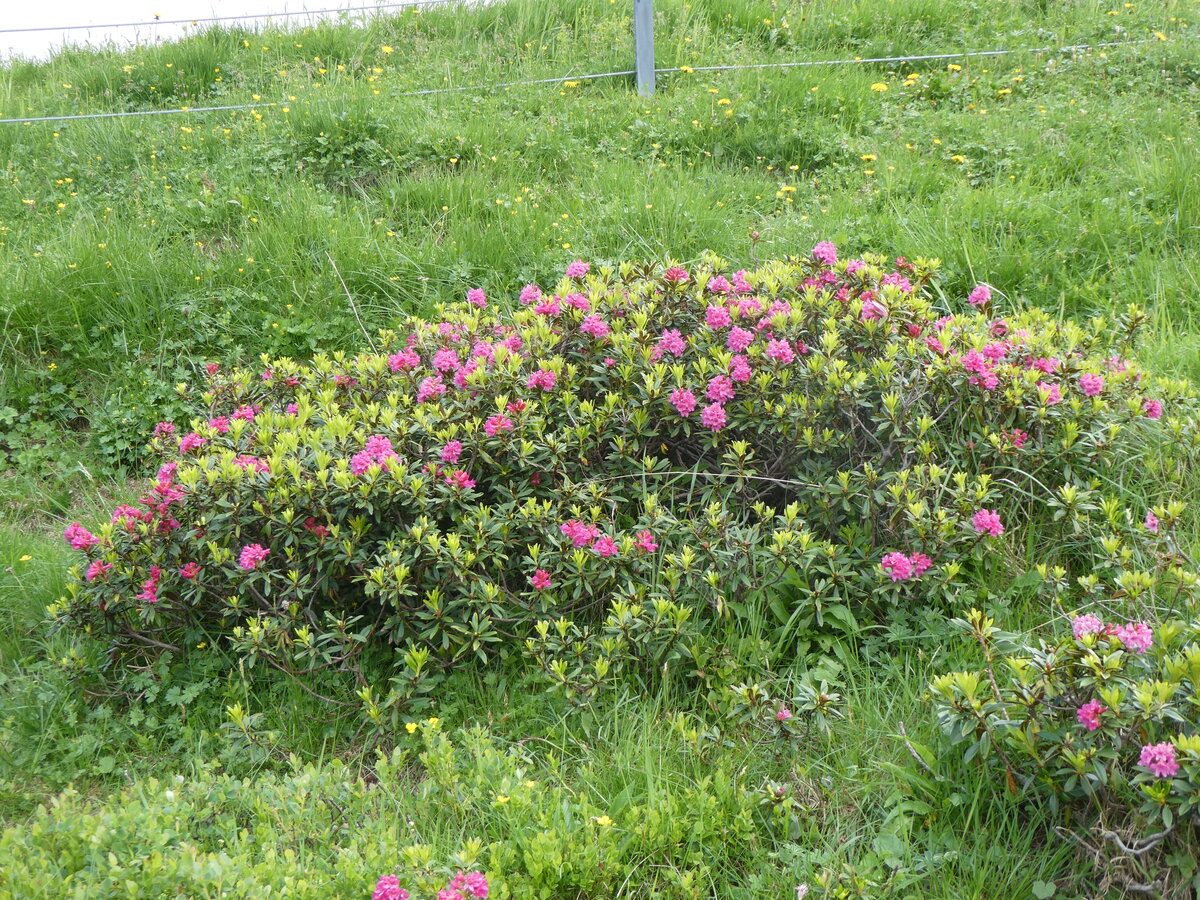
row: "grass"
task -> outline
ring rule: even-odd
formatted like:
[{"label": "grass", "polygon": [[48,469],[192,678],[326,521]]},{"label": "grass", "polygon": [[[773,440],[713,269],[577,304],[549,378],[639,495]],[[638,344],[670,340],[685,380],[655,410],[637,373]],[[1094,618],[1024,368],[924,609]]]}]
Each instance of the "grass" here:
[{"label": "grass", "polygon": [[[155,421],[187,415],[177,388],[205,362],[361,346],[368,331],[482,285],[494,299],[559,273],[568,260],[692,260],[707,250],[741,262],[803,252],[824,238],[846,249],[942,258],[948,297],[986,280],[1015,305],[1039,305],[1070,316],[1110,315],[1137,301],[1154,317],[1143,360],[1162,373],[1200,379],[1200,326],[1191,301],[1200,291],[1200,75],[1192,4],[942,0],[658,1],[655,39],[661,68],[804,61],[1135,40],[1129,47],[898,64],[661,73],[655,97],[638,99],[629,78],[575,82],[571,75],[627,69],[633,56],[627,2],[511,0],[471,11],[421,10],[369,22],[257,33],[213,28],[181,42],[124,52],[77,49],[0,69],[0,117],[262,102],[250,111],[0,126],[0,322],[0,651],[0,819],[12,826],[0,844],[12,854],[41,802],[71,782],[109,815],[159,823],[169,805],[148,779],[166,768],[203,793],[222,776],[249,778],[259,806],[198,838],[199,850],[266,867],[273,853],[302,852],[317,896],[336,896],[338,855],[305,830],[302,813],[269,813],[297,800],[305,761],[327,775],[336,760],[370,770],[352,722],[322,722],[302,691],[214,667],[197,695],[154,675],[141,696],[89,699],[54,665],[66,646],[40,628],[41,610],[63,591],[67,554],[56,536],[70,518],[95,519],[141,475],[140,443]],[[921,745],[936,742],[921,692],[933,663],[917,641],[886,664],[852,660],[839,671],[848,716],[832,734],[783,757],[688,737],[666,696],[635,696],[579,716],[534,690],[518,671],[462,676],[438,703],[445,728],[482,721],[531,774],[632,833],[634,810],[674,809],[710,771],[734,772],[749,797],[771,780],[789,784],[802,804],[785,838],[697,855],[684,838],[623,862],[628,877],[595,894],[563,877],[536,896],[779,896],[820,870],[850,869],[868,896],[1028,897],[1035,881],[1057,884],[1062,896],[1087,895],[1095,876],[1067,845],[1030,826],[1037,812],[989,802],[999,788],[948,762],[934,777],[914,766],[898,723]],[[537,855],[534,819],[498,820],[491,805],[467,803],[461,818],[446,815],[447,794],[416,810],[415,829],[441,860],[483,835],[504,853]],[[371,823],[400,807],[401,778],[381,797],[361,783],[346,800]],[[0,872],[0,896],[50,896],[53,888],[30,870],[24,884]],[[81,868],[75,896],[99,896],[108,874],[98,856]],[[411,91],[561,77],[558,83],[411,97]],[[229,729],[226,707],[239,702],[261,715],[249,735]],[[706,852],[722,844],[702,818],[689,820]],[[1146,482],[1131,470],[1120,490],[1133,501],[1145,496]],[[559,834],[568,855],[591,842],[586,829]],[[221,803],[211,799],[186,813],[196,830]],[[378,823],[364,826],[366,844],[399,839]],[[1031,626],[1039,614],[1015,600],[1014,616]],[[937,650],[943,670],[960,651]]]}]

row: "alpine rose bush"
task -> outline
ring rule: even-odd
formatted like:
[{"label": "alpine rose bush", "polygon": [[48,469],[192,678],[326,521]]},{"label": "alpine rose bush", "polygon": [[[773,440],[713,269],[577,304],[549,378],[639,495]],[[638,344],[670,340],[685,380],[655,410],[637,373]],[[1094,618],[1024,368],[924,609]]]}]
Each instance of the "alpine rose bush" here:
[{"label": "alpine rose bush", "polygon": [[400,690],[427,690],[444,666],[519,649],[538,621],[570,616],[583,628],[601,622],[614,603],[689,609],[697,627],[741,604],[758,603],[785,580],[790,604],[815,605],[834,594],[869,616],[892,604],[950,602],[970,571],[1022,526],[1021,491],[1102,472],[1148,429],[1168,429],[1186,398],[1181,385],[1151,378],[1128,357],[1145,314],[1134,307],[1116,322],[1062,323],[1037,310],[1002,317],[993,302],[936,307],[929,289],[937,260],[842,259],[827,241],[805,256],[732,273],[715,257],[693,270],[572,264],[558,285],[527,285],[517,302],[463,300],[383,334],[380,353],[318,355],[309,363],[263,358],[260,368],[226,371],[210,365],[205,404],[185,436],[161,428],[150,442],[162,465],[144,497],[90,530],[75,522],[65,537],[80,554],[76,580],[54,612],[61,624],[105,641],[123,660],[221,638],[251,666],[261,660],[293,674],[314,670],[356,671],[374,653],[406,670],[383,695],[365,687],[358,693],[374,718],[395,707]]}]

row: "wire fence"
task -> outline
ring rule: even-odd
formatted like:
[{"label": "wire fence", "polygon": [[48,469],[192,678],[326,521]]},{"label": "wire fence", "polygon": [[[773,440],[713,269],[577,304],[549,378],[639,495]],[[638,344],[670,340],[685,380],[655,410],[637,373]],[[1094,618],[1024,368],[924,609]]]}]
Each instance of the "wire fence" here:
[{"label": "wire fence", "polygon": [[201,23],[254,20],[298,16],[307,16],[361,12],[373,12],[418,7],[443,5],[453,3],[461,5],[472,2],[472,0],[404,0],[397,2],[359,6],[326,8],[322,9],[282,11],[278,12],[178,19],[160,19],[132,22],[10,28],[0,28],[0,34],[8,34],[108,29],[170,25],[197,25]]},{"label": "wire fence", "polygon": [[[745,70],[761,70],[854,65],[887,65],[927,61],[996,57],[1019,54],[1071,54],[1144,45],[1167,40],[1163,32],[1155,32],[1156,38],[1069,45],[953,51],[943,53],[818,60],[801,60],[740,64],[736,63],[656,68],[649,70],[657,76],[707,71],[718,72]],[[636,76],[641,88],[648,73],[642,68],[590,74],[567,74],[562,76],[414,90],[389,94],[394,97],[424,97],[475,91],[482,92],[500,89]],[[168,115],[261,109],[284,106],[282,101],[228,105],[167,108],[147,110],[0,118],[0,125]],[[370,11],[449,4],[482,4],[488,0],[404,0],[404,2],[334,9],[281,12],[272,15],[309,15],[332,12]],[[122,27],[138,25],[194,23],[237,20],[269,16],[235,16],[133,23],[119,23],[108,26],[64,26],[54,29],[0,29],[0,33],[45,30],[68,30],[74,28]]]}]

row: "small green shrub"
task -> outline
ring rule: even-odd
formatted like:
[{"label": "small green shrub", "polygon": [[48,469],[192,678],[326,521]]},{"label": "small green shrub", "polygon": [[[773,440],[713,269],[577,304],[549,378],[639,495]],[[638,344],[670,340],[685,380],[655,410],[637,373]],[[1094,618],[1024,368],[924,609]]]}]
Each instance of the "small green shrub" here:
[{"label": "small green shrub", "polygon": [[[939,720],[950,744],[961,747],[965,761],[979,760],[1013,796],[1042,798],[1066,823],[1062,830],[1106,863],[1109,882],[1161,896],[1182,896],[1198,886],[1196,825],[1200,824],[1200,734],[1195,717],[1200,701],[1200,627],[1195,620],[1200,579],[1176,533],[1185,509],[1177,501],[1139,514],[1087,490],[1061,493],[1058,506],[1075,527],[1080,548],[1092,551],[1091,572],[1071,580],[1064,569],[1041,566],[1037,574],[1059,615],[1039,640],[1027,639],[998,629],[993,618],[977,610],[954,623],[982,649],[985,668],[942,675],[929,686]],[[1091,611],[1065,616],[1062,611],[1082,608]]]},{"label": "small green shrub", "polygon": [[[311,364],[264,358],[261,371],[211,369],[206,414],[182,437],[166,422],[151,442],[163,468],[138,507],[122,505],[94,536],[76,522],[66,538],[87,557],[67,598],[53,610],[61,626],[107,641],[121,663],[206,640],[230,649],[249,666],[263,661],[291,674],[324,670],[350,672],[373,718],[396,725],[404,703],[432,690],[443,668],[520,649],[542,620],[568,618],[578,625],[585,669],[605,654],[605,617],[619,609],[660,610],[676,632],[782,599],[786,618],[844,621],[906,607],[945,609],[996,554],[1028,494],[1048,481],[1105,472],[1184,391],[1149,377],[1125,358],[1143,314],[1134,307],[1119,322],[1059,323],[1039,311],[995,318],[988,289],[980,286],[957,314],[935,307],[924,291],[937,264],[871,257],[839,262],[832,244],[820,244],[809,257],[723,276],[717,259],[693,273],[627,265],[595,271],[576,261],[553,291],[527,286],[517,309],[493,311],[480,290],[441,312],[440,322],[412,320],[377,353],[318,355]],[[662,665],[680,633],[644,653],[625,647],[631,671]],[[378,684],[366,671],[380,660],[392,681]]]}]

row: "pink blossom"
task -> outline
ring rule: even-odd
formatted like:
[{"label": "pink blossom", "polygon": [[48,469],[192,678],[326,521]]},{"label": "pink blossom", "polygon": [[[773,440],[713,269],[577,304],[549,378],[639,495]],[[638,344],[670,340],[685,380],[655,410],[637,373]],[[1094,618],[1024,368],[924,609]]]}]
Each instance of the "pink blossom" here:
[{"label": "pink blossom", "polygon": [[592,314],[584,318],[580,326],[580,331],[586,333],[592,334],[595,338],[603,338],[611,331],[609,326],[600,315]]},{"label": "pink blossom", "polygon": [[489,887],[488,882],[484,874],[480,872],[472,872],[467,874],[466,879],[466,888],[469,893],[478,900],[484,900],[488,897],[489,891]]},{"label": "pink blossom", "polygon": [[989,286],[982,284],[978,284],[970,293],[968,297],[969,304],[977,307],[986,305],[991,299],[992,295]]},{"label": "pink blossom", "polygon": [[163,421],[156,424],[152,437],[167,436],[174,434],[176,430],[175,423]]},{"label": "pink blossom", "polygon": [[89,583],[98,577],[102,577],[113,568],[112,564],[96,559],[89,564],[85,577]]},{"label": "pink blossom", "polygon": [[915,570],[910,558],[899,552],[892,552],[884,556],[881,561],[881,567],[888,571],[893,582],[903,581],[913,577]]},{"label": "pink blossom", "polygon": [[182,578],[190,580],[197,577],[201,569],[201,567],[199,563],[193,561],[186,564],[181,568],[179,573]]},{"label": "pink blossom", "polygon": [[351,458],[350,465],[350,471],[355,475],[361,475],[369,471],[370,467],[376,463],[375,458],[369,453],[365,451],[360,451]]},{"label": "pink blossom", "polygon": [[304,529],[320,537],[328,537],[331,533],[331,529],[325,525],[318,525],[315,517],[311,516],[306,519],[302,525]]},{"label": "pink blossom", "polygon": [[257,414],[261,411],[261,407],[253,405],[244,405],[237,408],[230,418],[237,419],[253,422]]},{"label": "pink blossom", "polygon": [[861,317],[863,321],[870,321],[881,320],[887,317],[888,310],[884,305],[874,298],[866,298],[863,302]]},{"label": "pink blossom", "polygon": [[837,261],[837,249],[834,243],[827,241],[823,241],[816,244],[811,251],[813,258],[819,262],[827,266],[833,266]]},{"label": "pink blossom", "polygon": [[697,403],[696,398],[690,390],[684,389],[677,389],[671,392],[670,399],[671,403],[682,417],[687,417],[695,410]]},{"label": "pink blossom", "polygon": [[732,286],[728,280],[722,276],[715,276],[709,280],[707,288],[710,292],[717,293],[723,293],[727,294],[732,292]]},{"label": "pink blossom", "polygon": [[919,577],[932,566],[932,561],[927,555],[920,553],[915,553],[910,555],[909,560],[912,565],[914,577]]},{"label": "pink blossom", "polygon": [[220,416],[209,420],[206,424],[219,434],[228,434],[230,430],[229,418],[224,416]]},{"label": "pink blossom", "polygon": [[994,537],[998,537],[1004,533],[1004,528],[998,512],[982,508],[974,514],[972,521],[975,531],[979,534],[986,533]]},{"label": "pink blossom", "polygon": [[252,544],[242,547],[239,557],[239,566],[244,570],[254,570],[266,559],[271,551],[258,544]]},{"label": "pink blossom", "polygon": [[1105,384],[1102,376],[1092,373],[1085,373],[1080,376],[1079,381],[1080,387],[1085,396],[1092,397],[1096,396],[1103,392]]},{"label": "pink blossom", "polygon": [[410,894],[400,886],[399,879],[394,875],[384,875],[377,881],[371,900],[408,900]]},{"label": "pink blossom", "polygon": [[121,504],[116,507],[113,512],[111,518],[112,523],[117,524],[123,523],[127,520],[133,520],[140,521],[143,517],[143,513],[135,507],[125,504]]},{"label": "pink blossom", "polygon": [[647,553],[655,552],[659,546],[650,530],[639,530],[636,535],[635,546]]},{"label": "pink blossom", "polygon": [[1077,710],[1077,718],[1080,724],[1084,725],[1089,731],[1096,731],[1100,726],[1100,715],[1108,710],[1096,699],[1092,699]]},{"label": "pink blossom", "polygon": [[99,540],[78,522],[73,522],[64,530],[64,538],[69,545],[74,549],[79,550],[85,550],[99,543]]},{"label": "pink blossom", "polygon": [[727,416],[724,408],[720,403],[715,403],[705,407],[701,414],[701,423],[715,433],[725,427],[727,423]]},{"label": "pink blossom", "polygon": [[1119,625],[1116,629],[1116,635],[1124,646],[1138,654],[1143,654],[1149,650],[1153,644],[1153,632],[1146,623],[1139,622],[1126,625]]},{"label": "pink blossom", "polygon": [[423,378],[419,386],[417,396],[417,402],[422,403],[434,397],[445,394],[447,389],[440,375]]},{"label": "pink blossom", "polygon": [[433,359],[433,366],[436,370],[445,372],[454,370],[458,368],[460,364],[458,353],[454,349],[448,348],[442,348],[435,352]]},{"label": "pink blossom", "polygon": [[1160,523],[1158,518],[1152,510],[1148,510],[1143,523],[1146,529],[1153,533],[1159,533]]},{"label": "pink blossom", "polygon": [[735,397],[735,392],[732,380],[727,376],[716,376],[710,382],[707,388],[706,395],[708,399],[714,403],[723,403]]},{"label": "pink blossom", "polygon": [[755,335],[751,331],[735,326],[731,330],[727,340],[727,346],[729,350],[735,353],[739,353],[745,350],[753,343]]},{"label": "pink blossom", "polygon": [[586,312],[590,309],[590,303],[586,296],[580,293],[576,292],[568,294],[566,298],[566,304],[573,308]]},{"label": "pink blossom", "polygon": [[530,283],[524,286],[521,291],[519,297],[520,302],[524,305],[536,302],[542,295],[541,289],[535,284]]},{"label": "pink blossom", "polygon": [[463,446],[461,441],[453,440],[446,443],[440,451],[440,461],[450,464],[457,463],[463,451]]},{"label": "pink blossom", "polygon": [[905,277],[897,273],[889,273],[881,279],[880,284],[884,286],[895,286],[899,288],[902,293],[910,293],[914,290],[911,282]]},{"label": "pink blossom", "polygon": [[161,577],[161,568],[157,566],[151,566],[150,573],[150,577],[143,582],[142,590],[136,597],[136,599],[144,600],[150,603],[157,603],[159,599],[157,595],[158,588]]},{"label": "pink blossom", "polygon": [[190,432],[182,438],[179,443],[179,451],[181,454],[190,452],[195,449],[197,449],[207,443],[207,439],[194,432]]},{"label": "pink blossom", "polygon": [[405,350],[388,356],[388,363],[389,367],[393,372],[408,371],[417,368],[420,364],[420,356],[412,349]]},{"label": "pink blossom", "polygon": [[267,461],[249,455],[239,454],[233,459],[233,463],[244,470],[251,470],[256,473],[263,472],[270,472],[270,467]]},{"label": "pink blossom", "polygon": [[603,364],[607,367],[611,367],[616,365],[616,360],[611,357],[607,357],[603,360]]},{"label": "pink blossom", "polygon": [[792,712],[785,706],[781,706],[775,716],[777,722],[784,722],[793,717]]},{"label": "pink blossom", "polygon": [[1163,407],[1161,401],[1149,398],[1144,400],[1141,408],[1146,417],[1152,419],[1160,419],[1163,414]]},{"label": "pink blossom", "polygon": [[1174,745],[1168,741],[1153,745],[1145,745],[1142,749],[1138,764],[1148,769],[1156,777],[1161,778],[1172,777],[1179,771],[1179,765],[1176,759],[1176,751]]},{"label": "pink blossom", "polygon": [[532,585],[535,589],[542,590],[546,589],[552,586],[552,580],[550,575],[545,569],[537,569],[530,580]]},{"label": "pink blossom", "polygon": [[990,361],[997,362],[1004,360],[1010,348],[1008,342],[989,342],[984,348],[982,352],[983,356]]},{"label": "pink blossom", "polygon": [[477,359],[471,359],[457,370],[452,378],[452,382],[461,389],[466,389],[468,376],[479,368],[479,363]]},{"label": "pink blossom", "polygon": [[666,270],[663,277],[665,281],[674,284],[681,284],[687,282],[690,276],[687,270],[681,267],[673,267]]},{"label": "pink blossom", "polygon": [[1004,433],[1004,437],[1008,440],[1014,449],[1022,450],[1029,437],[1027,433],[1019,429],[1013,429],[1012,431]]},{"label": "pink blossom", "polygon": [[461,490],[467,490],[475,487],[476,483],[465,470],[456,470],[445,476],[445,482],[452,487]]},{"label": "pink blossom", "polygon": [[466,296],[467,302],[481,309],[487,308],[487,302],[485,292],[479,288],[468,289]]},{"label": "pink blossom", "polygon": [[775,339],[768,342],[766,353],[767,357],[784,365],[790,364],[794,358],[794,352],[790,345],[784,340]]},{"label": "pink blossom", "polygon": [[868,267],[865,261],[861,259],[852,259],[847,264],[846,271],[847,275],[852,275],[862,269]]},{"label": "pink blossom", "polygon": [[461,893],[450,888],[441,889],[436,896],[436,900],[464,900],[464,899]]},{"label": "pink blossom", "polygon": [[600,536],[591,547],[599,556],[607,558],[618,554],[618,546],[613,538],[609,536]]},{"label": "pink blossom", "polygon": [[289,403],[286,407],[286,413],[293,416],[298,414],[298,405],[295,403]]},{"label": "pink blossom", "polygon": [[556,295],[548,299],[544,298],[533,307],[536,314],[552,318],[557,316],[561,312],[560,300]]},{"label": "pink blossom", "polygon": [[556,383],[556,374],[551,370],[543,368],[529,375],[525,386],[530,389],[540,388],[545,391],[549,391],[553,389]]},{"label": "pink blossom", "polygon": [[511,420],[507,417],[503,415],[493,415],[485,421],[485,431],[488,436],[494,436],[501,431],[509,431],[513,430],[514,426]]},{"label": "pink blossom", "polygon": [[582,278],[587,275],[590,270],[589,264],[580,260],[575,260],[567,266],[565,273],[567,278],[577,279]]},{"label": "pink blossom", "polygon": [[925,343],[927,347],[940,355],[945,355],[948,351],[948,349],[938,338],[931,335],[925,338]]},{"label": "pink blossom", "polygon": [[1029,363],[1029,368],[1043,372],[1045,374],[1054,374],[1062,364],[1057,358],[1049,358],[1041,357],[1033,360]]},{"label": "pink blossom", "polygon": [[560,531],[570,539],[575,547],[589,546],[598,536],[598,528],[594,525],[586,524],[578,520],[571,520],[560,525]]},{"label": "pink blossom", "polygon": [[215,376],[219,370],[219,364],[215,362],[210,362],[205,365],[207,373],[211,376]]},{"label": "pink blossom", "polygon": [[1062,394],[1059,385],[1045,382],[1039,382],[1037,386],[1045,404],[1049,406],[1055,405],[1062,401]]},{"label": "pink blossom", "polygon": [[733,381],[740,383],[745,383],[749,381],[752,375],[752,369],[748,357],[742,354],[737,354],[732,357],[729,364],[729,374]]},{"label": "pink blossom", "polygon": [[660,354],[665,353],[670,353],[677,357],[682,355],[686,348],[686,342],[679,330],[675,329],[664,330],[660,336],[657,347]]},{"label": "pink blossom", "polygon": [[1086,636],[1096,634],[1103,632],[1105,627],[1103,621],[1094,615],[1089,614],[1085,614],[1074,617],[1072,621],[1072,628],[1073,636],[1078,640]]}]

